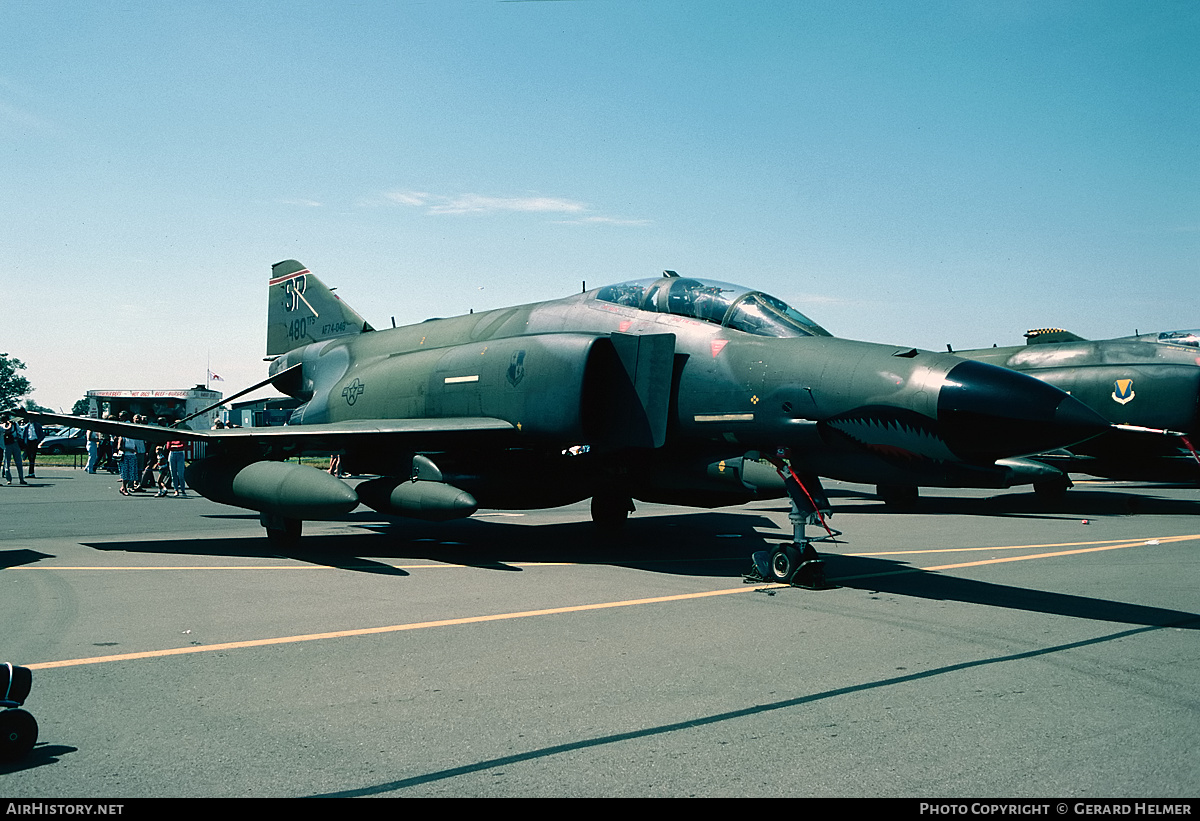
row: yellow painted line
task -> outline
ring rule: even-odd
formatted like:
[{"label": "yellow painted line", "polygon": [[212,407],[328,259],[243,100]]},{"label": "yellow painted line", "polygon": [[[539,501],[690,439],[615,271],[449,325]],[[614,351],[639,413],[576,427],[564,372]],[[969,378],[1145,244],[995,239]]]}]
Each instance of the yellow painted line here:
[{"label": "yellow painted line", "polygon": [[[506,620],[699,599],[770,589],[787,588],[781,584],[764,583],[718,590],[647,598],[422,622],[371,628],[365,628],[178,648],[28,664],[22,665],[30,669],[48,669],[249,648],[331,639],[383,634],[438,627],[457,626]],[[1200,539],[1200,534],[1110,543],[1097,547],[1081,547],[1071,550],[1020,556],[1010,556],[979,561],[928,567],[912,567],[880,573],[843,577],[829,580],[833,582],[920,572],[927,572],[1080,554],[1144,546],[1151,546]],[[458,567],[454,565],[419,565],[414,567]],[[1098,544],[1094,542],[1083,542],[1076,545]]]},{"label": "yellow painted line", "polygon": [[783,588],[787,585],[767,584],[761,585],[658,597],[479,616],[370,628],[366,628],[301,635],[178,648],[21,665],[30,669],[46,669],[228,650],[340,638],[373,635],[421,629],[482,623],[532,617],[707,598],[772,588]]},{"label": "yellow painted line", "polygon": [[1089,553],[1143,546],[1156,546],[1161,544],[1185,541],[1200,538],[1200,536],[1186,536],[1182,537],[1167,537],[1151,540],[1140,540],[1095,547],[1047,553],[1018,556],[1012,556],[974,562],[969,562],[924,568],[933,571],[986,565]]},{"label": "yellow painted line", "polygon": [[1143,544],[1153,540],[1161,542],[1193,540],[1200,539],[1200,534],[1165,537],[1152,537],[1141,539],[1102,540],[1045,544],[997,546],[966,548],[955,548],[852,553],[840,554],[848,556],[861,557],[897,555],[909,555],[988,551],[1011,550],[1042,549],[1064,547],[1081,547],[1091,545],[1119,544],[1123,546],[1130,546],[1126,543]]},{"label": "yellow painted line", "polygon": [[[63,570],[82,571],[140,571],[209,570],[341,570],[357,568],[369,569],[379,567],[408,570],[419,569],[463,569],[475,567],[474,565],[464,565],[437,563],[408,565],[391,565],[380,563],[375,565],[288,565],[284,566],[272,565],[191,566],[71,566],[33,565],[4,568],[2,570],[41,571]],[[568,566],[576,563],[564,562],[529,562],[519,563],[503,563],[511,567],[541,567]]]},{"label": "yellow painted line", "polygon": [[1009,556],[977,561],[926,567],[912,567],[876,573],[842,577],[842,580],[850,580],[879,577],[926,571],[936,571],[1057,557],[1145,546],[1155,546],[1163,544],[1200,539],[1200,535],[1190,535],[1186,536],[1162,537],[1155,539],[1141,539],[1107,544],[1103,546],[1019,556]]},{"label": "yellow painted line", "polygon": [[319,570],[340,569],[328,566],[309,565],[269,566],[265,565],[233,566],[63,566],[43,565],[41,566],[24,566],[7,568],[7,570],[36,571],[157,571],[240,570]]},{"label": "yellow painted line", "polygon": [[[293,565],[204,565],[182,566],[82,566],[30,565],[0,568],[0,572],[9,571],[43,571],[58,570],[81,571],[177,571],[210,570],[234,571],[239,570],[294,570],[317,571],[340,570],[357,567],[386,567],[405,570],[450,569],[468,569],[475,566],[447,563],[391,565],[381,562],[377,564],[340,566],[299,564]],[[1141,539],[1103,540],[1041,544],[887,551],[834,554],[851,557],[864,557],[1040,549],[1064,547],[1078,548],[1094,545],[1134,546],[1151,542],[1167,543],[1200,539],[1200,534],[1165,537],[1153,537]],[[550,567],[573,566],[578,562],[504,562],[510,567]],[[1037,558],[1071,554],[1067,553],[1041,554],[1025,558]],[[945,565],[949,568],[970,565]]]}]

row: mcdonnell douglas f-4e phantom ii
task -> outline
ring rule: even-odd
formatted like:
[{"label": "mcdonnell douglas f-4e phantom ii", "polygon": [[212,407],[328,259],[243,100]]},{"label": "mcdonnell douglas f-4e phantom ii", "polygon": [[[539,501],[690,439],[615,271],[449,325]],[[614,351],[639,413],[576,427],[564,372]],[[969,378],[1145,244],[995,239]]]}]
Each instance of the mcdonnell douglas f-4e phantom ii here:
[{"label": "mcdonnell douglas f-4e phantom ii", "polygon": [[[599,526],[616,527],[632,509],[632,500],[711,507],[789,496],[795,540],[755,559],[764,577],[791,582],[801,566],[818,575],[821,567],[804,528],[823,524],[832,510],[818,476],[876,484],[917,476],[921,484],[961,486],[1047,469],[1018,457],[1079,442],[1107,430],[1105,419],[1049,383],[1006,369],[941,353],[837,338],[779,299],[736,285],[675,275],[618,284],[555,300],[377,331],[297,261],[274,264],[269,285],[267,355],[273,359],[266,384],[302,401],[286,427],[191,431],[88,420],[84,426],[151,440],[183,438],[204,442],[206,456],[188,468],[188,484],[214,501],[259,511],[269,539],[287,543],[299,537],[302,520],[336,519],[363,503],[382,513],[436,520],[469,516],[478,509],[544,509],[592,498],[592,516]],[[348,470],[377,476],[353,487],[327,472],[283,460],[304,453],[340,453]]]},{"label": "mcdonnell douglas f-4e phantom ii", "polygon": [[1053,497],[1071,486],[1067,471],[1107,478],[1165,482],[1200,482],[1200,368],[1200,330],[1173,331],[1102,340],[1088,340],[1058,328],[1027,331],[1025,346],[956,351],[957,356],[1014,369],[1059,387],[1089,406],[1115,425],[1109,432],[1073,446],[1037,454],[1036,460],[1059,469],[1061,473],[1034,482],[1035,491]]}]

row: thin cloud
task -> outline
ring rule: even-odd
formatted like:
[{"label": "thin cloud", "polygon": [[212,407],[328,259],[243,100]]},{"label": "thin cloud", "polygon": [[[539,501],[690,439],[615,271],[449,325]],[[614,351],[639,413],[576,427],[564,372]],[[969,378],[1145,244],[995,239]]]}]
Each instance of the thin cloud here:
[{"label": "thin cloud", "polygon": [[474,194],[464,194],[430,206],[428,211],[435,214],[454,214],[510,212],[557,213],[582,213],[588,208],[582,203],[562,199],[543,197],[521,197],[511,198],[491,197]]},{"label": "thin cloud", "polygon": [[431,194],[420,192],[390,192],[385,194],[386,198],[400,205],[417,206],[423,206],[431,199]]},{"label": "thin cloud", "polygon": [[59,136],[61,131],[53,122],[30,111],[0,99],[0,129],[13,133],[21,133],[29,135],[42,135]]},{"label": "thin cloud", "polygon": [[573,224],[577,225],[596,224],[601,224],[621,226],[645,226],[653,224],[650,220],[638,219],[630,219],[602,216],[591,216],[573,220],[557,220],[561,224]]},{"label": "thin cloud", "polygon": [[435,195],[424,192],[398,191],[385,194],[390,201],[401,205],[425,208],[429,214],[460,214],[514,212],[553,213],[581,213],[588,210],[586,204],[566,199],[547,197],[494,197],[468,193],[452,196]]},{"label": "thin cloud", "polygon": [[647,225],[649,221],[618,218],[590,213],[592,209],[584,202],[562,198],[538,196],[516,197],[499,197],[468,193],[449,196],[420,191],[401,190],[384,193],[384,197],[393,204],[423,209],[425,213],[432,215],[450,215],[516,213],[578,215],[575,219],[555,220],[563,224]]},{"label": "thin cloud", "polygon": [[40,98],[7,76],[0,75],[0,130],[13,134],[22,134],[28,136],[49,136],[59,138],[65,136],[65,131],[59,123],[40,115],[36,111],[44,107]]}]

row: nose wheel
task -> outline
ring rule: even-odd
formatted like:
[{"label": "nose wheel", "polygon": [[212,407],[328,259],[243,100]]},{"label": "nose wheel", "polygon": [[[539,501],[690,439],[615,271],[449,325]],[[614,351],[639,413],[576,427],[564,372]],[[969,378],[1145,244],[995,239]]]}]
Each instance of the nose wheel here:
[{"label": "nose wheel", "polygon": [[757,551],[752,556],[753,567],[743,577],[747,583],[770,582],[814,590],[833,589],[837,585],[830,584],[826,579],[823,561],[815,549],[809,544],[788,543],[778,546],[770,551]]},{"label": "nose wheel", "polygon": [[777,546],[774,550],[769,552],[769,565],[766,577],[770,581],[814,590],[827,589],[833,587],[826,580],[823,561],[815,549],[809,544],[789,543]]},{"label": "nose wheel", "polygon": [[794,544],[780,546],[771,552],[770,565],[768,574],[773,581],[789,584],[797,571],[801,554]]}]

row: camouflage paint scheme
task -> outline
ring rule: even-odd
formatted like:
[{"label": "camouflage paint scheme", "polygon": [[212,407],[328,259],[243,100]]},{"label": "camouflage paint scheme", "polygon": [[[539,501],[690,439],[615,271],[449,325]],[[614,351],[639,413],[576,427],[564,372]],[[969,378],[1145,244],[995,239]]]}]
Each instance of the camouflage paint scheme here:
[{"label": "camouflage paint scheme", "polygon": [[[189,467],[189,484],[213,500],[260,511],[269,537],[286,542],[298,537],[301,519],[336,518],[363,502],[383,512],[438,520],[470,515],[478,508],[545,508],[593,498],[593,516],[601,525],[621,522],[635,499],[709,507],[789,495],[795,505],[803,482],[805,515],[829,508],[818,476],[868,483],[902,482],[949,486],[1002,486],[1052,468],[1015,457],[1073,444],[1108,429],[1104,419],[1056,387],[1010,370],[929,351],[836,338],[785,303],[744,287],[674,275],[614,285],[561,299],[377,330],[294,259],[273,265],[268,294],[269,384],[303,402],[286,427],[194,432],[89,420],[95,428],[157,441],[178,436],[204,442],[207,456]],[[302,453],[341,453],[346,470],[377,476],[352,487],[323,470],[281,461]]]},{"label": "camouflage paint scheme", "polygon": [[1173,331],[1102,340],[1087,340],[1059,328],[1028,331],[1025,346],[955,351],[958,356],[1012,369],[1033,376],[1068,392],[1114,424],[1170,431],[1177,435],[1115,430],[1074,446],[1038,455],[1037,459],[1066,471],[1108,478],[1153,481],[1200,481],[1200,463],[1194,450],[1200,443],[1200,331]]}]

